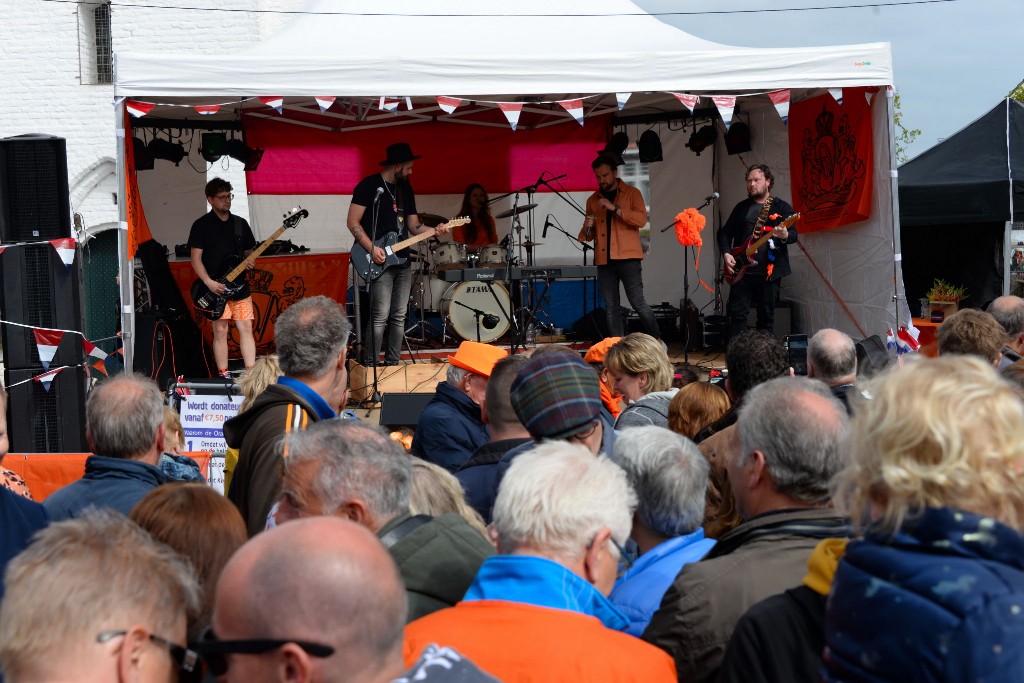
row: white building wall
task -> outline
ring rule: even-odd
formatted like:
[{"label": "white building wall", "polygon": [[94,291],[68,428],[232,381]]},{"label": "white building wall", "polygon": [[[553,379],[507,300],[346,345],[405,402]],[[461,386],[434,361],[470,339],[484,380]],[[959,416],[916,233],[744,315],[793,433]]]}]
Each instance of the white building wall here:
[{"label": "white building wall", "polygon": [[[31,133],[47,133],[67,139],[69,182],[73,211],[80,213],[92,233],[115,226],[117,220],[113,94],[112,84],[95,84],[93,10],[98,3],[64,3],[35,0],[14,0],[0,4],[0,131],[0,137]],[[110,10],[113,52],[123,51],[220,53],[236,51],[271,34],[293,16],[277,12],[302,10],[307,0],[201,0],[193,4],[212,8],[274,10],[270,12],[186,10],[115,6]],[[206,208],[201,189],[206,175],[190,169],[167,174],[158,187],[149,187],[144,199],[166,193],[169,201],[188,201],[189,223]],[[157,211],[155,237],[163,224],[172,222],[177,214]],[[230,175],[237,187],[241,169]],[[166,161],[157,161],[158,168],[172,165]],[[203,170],[207,164],[200,159],[196,165]],[[140,174],[140,185],[145,183],[146,172]]]}]

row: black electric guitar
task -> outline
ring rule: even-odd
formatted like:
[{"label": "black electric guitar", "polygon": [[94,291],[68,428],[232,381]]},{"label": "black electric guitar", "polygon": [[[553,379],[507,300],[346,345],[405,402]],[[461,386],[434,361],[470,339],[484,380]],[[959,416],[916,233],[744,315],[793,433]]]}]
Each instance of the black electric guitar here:
[{"label": "black electric guitar", "polygon": [[194,308],[209,320],[218,320],[222,316],[229,298],[241,290],[244,284],[235,281],[246,271],[246,261],[257,258],[289,228],[293,228],[304,218],[308,217],[308,211],[299,207],[284,215],[283,225],[244,259],[232,255],[225,260],[224,267],[232,269],[216,281],[226,286],[222,294],[215,294],[200,280],[196,278],[191,287],[190,293]]},{"label": "black electric guitar", "polygon": [[[431,228],[419,234],[398,243],[398,233],[391,232],[375,241],[374,246],[382,249],[387,257],[383,264],[374,263],[371,254],[357,242],[353,244],[350,254],[350,260],[359,276],[365,281],[370,282],[374,281],[386,270],[391,267],[404,264],[408,259],[396,256],[396,252],[434,236],[437,228]],[[452,219],[441,226],[454,227],[468,224],[472,220],[467,216]]]},{"label": "black electric guitar", "polygon": [[741,280],[747,271],[752,267],[758,265],[758,261],[753,258],[759,248],[772,238],[773,232],[776,228],[787,228],[797,222],[801,214],[797,213],[788,217],[776,226],[766,227],[764,233],[758,238],[750,237],[745,244],[735,248],[730,251],[736,261],[732,273],[725,273],[725,281],[731,285]]}]

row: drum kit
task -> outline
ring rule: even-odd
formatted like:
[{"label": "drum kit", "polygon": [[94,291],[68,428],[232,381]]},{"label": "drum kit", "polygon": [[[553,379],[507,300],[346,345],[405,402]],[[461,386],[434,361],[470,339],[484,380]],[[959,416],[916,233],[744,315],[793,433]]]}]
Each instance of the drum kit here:
[{"label": "drum kit", "polygon": [[[443,271],[482,268],[501,270],[518,264],[520,259],[509,252],[510,240],[507,238],[498,244],[491,244],[475,249],[459,242],[441,242],[433,238],[418,246],[419,250],[413,252],[412,259],[418,264],[410,296],[411,304],[418,310],[419,316],[417,341],[427,341],[428,332],[439,332],[428,320],[428,315],[440,316],[442,323],[440,333],[442,344],[457,337],[467,341],[493,342],[504,336],[512,324],[513,310],[512,294],[502,278],[484,282],[472,281],[452,282],[443,278]],[[496,219],[509,218],[534,208],[537,204],[527,204],[495,215]],[[420,213],[420,221],[429,227],[443,223],[447,220],[442,216]],[[529,241],[519,245],[528,251],[542,243]]]}]

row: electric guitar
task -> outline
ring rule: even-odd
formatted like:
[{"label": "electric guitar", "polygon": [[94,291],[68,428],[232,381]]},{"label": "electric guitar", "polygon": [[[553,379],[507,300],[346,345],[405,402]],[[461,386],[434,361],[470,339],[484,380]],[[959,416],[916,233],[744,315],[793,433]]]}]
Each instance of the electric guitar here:
[{"label": "electric guitar", "polygon": [[299,207],[284,215],[283,225],[244,259],[234,256],[225,259],[225,267],[234,267],[225,275],[215,281],[225,285],[224,293],[218,295],[212,292],[200,279],[196,279],[191,286],[190,294],[195,309],[210,320],[218,320],[222,316],[229,298],[240,291],[244,284],[235,280],[246,271],[246,261],[256,258],[288,229],[293,228],[304,218],[308,217],[308,211]]},{"label": "electric guitar", "polygon": [[758,238],[750,237],[745,244],[730,250],[735,259],[735,265],[731,274],[727,272],[724,276],[727,283],[732,285],[741,280],[748,270],[759,263],[753,258],[758,250],[773,236],[773,231],[777,228],[787,228],[797,222],[801,214],[795,213],[784,220],[776,226],[765,226],[765,232]]},{"label": "electric guitar", "polygon": [[[394,232],[389,233],[374,242],[374,246],[382,249],[387,257],[383,264],[374,263],[371,254],[357,242],[353,244],[350,254],[350,259],[356,272],[364,281],[371,282],[376,280],[388,268],[406,263],[408,259],[396,256],[396,252],[434,236],[437,228],[431,228],[419,234],[398,242],[398,234]],[[467,224],[472,221],[468,216],[452,219],[441,226],[455,227]]]}]

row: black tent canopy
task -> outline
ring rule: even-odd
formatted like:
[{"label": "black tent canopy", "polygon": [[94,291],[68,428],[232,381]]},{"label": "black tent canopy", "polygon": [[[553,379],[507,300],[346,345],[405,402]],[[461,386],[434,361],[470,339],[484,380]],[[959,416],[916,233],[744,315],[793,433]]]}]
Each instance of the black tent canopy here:
[{"label": "black tent canopy", "polygon": [[904,278],[908,301],[914,311],[918,298],[923,296],[935,278],[942,278],[968,288],[967,306],[980,307],[1003,292],[1007,266],[1004,245],[1009,244],[1010,223],[1024,220],[1024,104],[1008,98],[958,132],[899,168],[899,211],[903,237]]}]

